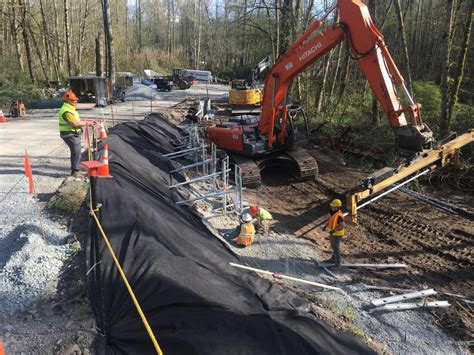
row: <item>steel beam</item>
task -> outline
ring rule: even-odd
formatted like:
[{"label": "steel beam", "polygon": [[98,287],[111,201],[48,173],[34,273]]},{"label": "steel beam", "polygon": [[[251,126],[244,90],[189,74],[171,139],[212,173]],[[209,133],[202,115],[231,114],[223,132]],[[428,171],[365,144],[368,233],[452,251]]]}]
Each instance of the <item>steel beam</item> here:
[{"label": "steel beam", "polygon": [[[356,206],[360,201],[365,199],[372,195],[382,191],[398,182],[411,176],[421,170],[425,171],[437,166],[443,166],[454,161],[456,156],[457,150],[466,145],[474,141],[474,129],[470,129],[468,132],[444,144],[437,148],[432,149],[426,152],[422,152],[419,157],[408,165],[403,167],[391,176],[376,184],[363,190],[354,192],[346,196],[346,206],[352,218],[352,221],[356,223],[357,210],[362,206]],[[397,188],[392,188],[391,191],[404,185],[400,184]],[[376,200],[371,199],[367,204]]]}]

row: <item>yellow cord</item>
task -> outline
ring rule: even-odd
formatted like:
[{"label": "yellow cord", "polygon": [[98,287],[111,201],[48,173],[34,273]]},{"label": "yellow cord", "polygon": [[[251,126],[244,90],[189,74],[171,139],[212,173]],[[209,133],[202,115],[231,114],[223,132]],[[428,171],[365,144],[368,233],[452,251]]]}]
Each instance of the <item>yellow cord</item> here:
[{"label": "yellow cord", "polygon": [[164,355],[147,320],[140,306],[121,266],[107,238],[97,217],[94,211],[91,208],[91,213],[94,218],[108,248],[116,265],[121,276],[137,310],[148,333],[151,339],[156,351],[160,355]]},{"label": "yellow cord", "polygon": [[[130,295],[137,310],[148,333],[150,337],[156,351],[158,355],[163,355],[163,353],[150,326],[132,289],[123,270],[103,229],[95,213],[98,209],[93,209],[92,199],[92,195],[91,186],[89,186],[90,208],[90,212],[94,219],[108,248],[120,274]],[[91,150],[90,141],[89,139],[88,150],[89,156],[89,160],[91,160]]]}]

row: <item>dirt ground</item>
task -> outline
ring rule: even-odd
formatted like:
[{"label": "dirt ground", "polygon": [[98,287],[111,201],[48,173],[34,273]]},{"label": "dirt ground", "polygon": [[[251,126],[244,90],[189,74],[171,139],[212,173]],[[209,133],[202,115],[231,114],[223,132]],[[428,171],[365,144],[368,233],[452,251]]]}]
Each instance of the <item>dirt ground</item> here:
[{"label": "dirt ground", "polygon": [[[438,291],[459,294],[474,299],[474,275],[473,271],[474,253],[474,225],[471,220],[439,210],[401,192],[395,192],[361,210],[359,216],[359,226],[348,226],[347,237],[342,246],[345,263],[405,263],[409,267],[395,271],[358,269],[352,276],[353,282],[358,281],[372,285],[409,289],[434,288]],[[250,201],[268,207],[279,225],[298,237],[311,240],[317,249],[323,251],[329,258],[330,250],[328,241],[321,237],[321,229],[328,217],[327,203],[333,198],[343,197],[347,189],[357,185],[365,175],[358,170],[345,166],[340,156],[334,152],[313,147],[309,150],[319,163],[320,173],[316,181],[309,181],[301,183],[286,183],[288,176],[274,171],[263,175],[264,185],[257,190],[248,190],[245,197]],[[444,295],[444,299],[448,299],[453,306],[431,312],[439,325],[456,341],[468,341],[472,339],[474,332],[472,305],[464,302],[460,299]]]}]

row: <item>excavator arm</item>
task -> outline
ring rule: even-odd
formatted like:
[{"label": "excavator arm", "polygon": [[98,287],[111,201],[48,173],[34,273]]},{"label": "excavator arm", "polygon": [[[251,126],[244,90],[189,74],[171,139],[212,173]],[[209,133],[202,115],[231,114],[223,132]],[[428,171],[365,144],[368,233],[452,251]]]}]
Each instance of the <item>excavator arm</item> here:
[{"label": "excavator arm", "polygon": [[[421,120],[421,105],[414,102],[407,89],[403,78],[396,66],[387,48],[382,35],[372,22],[367,6],[359,0],[338,0],[336,5],[320,20],[316,20],[301,37],[288,47],[287,51],[279,57],[267,76],[262,103],[262,110],[258,127],[260,134],[267,136],[267,149],[272,150],[275,142],[285,145],[288,114],[287,94],[293,80],[301,72],[337,45],[345,40],[378,99],[394,130],[398,147],[409,152],[417,152],[431,148],[433,141],[432,132]],[[329,27],[315,35],[322,25],[324,20],[336,7],[339,13],[340,21],[334,26]],[[397,94],[396,85],[401,87],[408,103],[405,107]],[[275,124],[279,126],[276,130]]]}]

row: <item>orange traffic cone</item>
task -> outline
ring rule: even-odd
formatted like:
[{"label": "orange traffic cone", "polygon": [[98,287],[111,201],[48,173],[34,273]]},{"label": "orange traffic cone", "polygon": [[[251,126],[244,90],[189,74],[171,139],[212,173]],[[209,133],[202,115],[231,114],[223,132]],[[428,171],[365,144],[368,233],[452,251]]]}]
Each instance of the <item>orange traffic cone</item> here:
[{"label": "orange traffic cone", "polygon": [[3,111],[1,109],[0,111],[0,122],[4,122],[8,120],[7,119],[4,115]]},{"label": "orange traffic cone", "polygon": [[105,165],[98,168],[98,177],[107,178],[111,178],[112,176],[110,175],[109,168],[109,161],[108,163],[109,157],[108,148],[108,144],[104,144],[103,149],[101,160],[100,162]]},{"label": "orange traffic cone", "polygon": [[99,139],[102,140],[106,138],[107,138],[107,134],[105,128],[104,129],[104,124],[102,121],[100,124],[99,137]]},{"label": "orange traffic cone", "polygon": [[3,345],[3,343],[0,339],[0,355],[5,355]]}]

